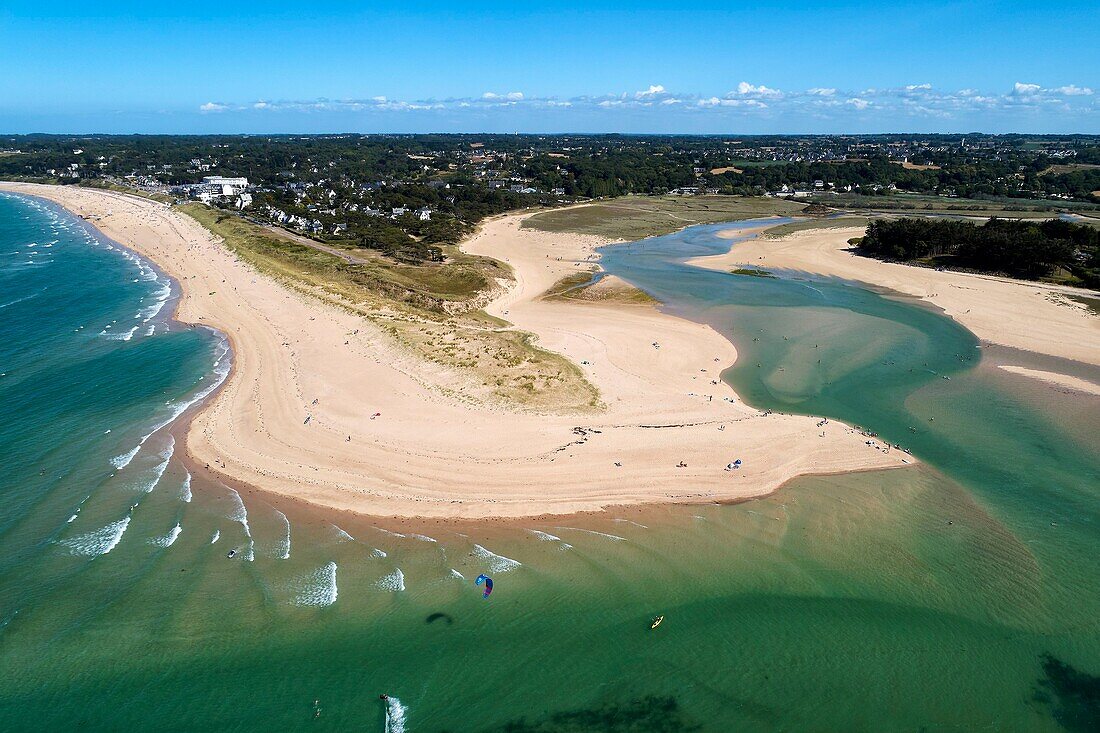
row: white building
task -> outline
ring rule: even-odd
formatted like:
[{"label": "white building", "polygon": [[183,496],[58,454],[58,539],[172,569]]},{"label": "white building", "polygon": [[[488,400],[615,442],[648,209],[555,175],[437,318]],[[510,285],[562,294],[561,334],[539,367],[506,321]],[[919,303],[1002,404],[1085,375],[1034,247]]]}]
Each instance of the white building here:
[{"label": "white building", "polygon": [[248,186],[248,178],[239,177],[207,176],[203,177],[202,184],[213,189],[212,193],[219,193],[225,196],[234,196],[244,191]]}]

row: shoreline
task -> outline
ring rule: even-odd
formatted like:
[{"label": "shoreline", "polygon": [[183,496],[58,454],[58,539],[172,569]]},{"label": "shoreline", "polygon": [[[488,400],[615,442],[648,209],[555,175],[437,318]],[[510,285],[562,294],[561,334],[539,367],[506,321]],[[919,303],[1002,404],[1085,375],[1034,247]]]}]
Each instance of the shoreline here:
[{"label": "shoreline", "polygon": [[[723,382],[702,387],[685,366],[717,362],[725,369],[737,356],[731,344],[709,328],[634,305],[547,303],[537,297],[562,275],[596,263],[592,250],[606,241],[517,230],[526,213],[487,221],[462,249],[526,260],[512,266],[517,281],[486,308],[504,313],[515,329],[533,333],[542,347],[568,356],[599,389],[607,408],[600,414],[534,415],[459,403],[424,386],[431,376],[409,373],[415,366],[375,331],[358,337],[350,359],[338,339],[377,328],[249,269],[197,224],[160,203],[112,192],[5,184],[6,189],[51,200],[152,262],[179,284],[182,293],[171,317],[179,323],[210,326],[224,333],[233,353],[232,370],[221,386],[169,429],[185,434],[184,452],[198,469],[207,464],[220,481],[252,491],[373,518],[447,520],[564,516],[646,504],[729,503],[771,494],[794,476],[902,466],[901,453],[885,454],[867,448],[853,429],[833,422],[830,439],[819,438],[811,417],[772,414],[767,418],[744,406]],[[731,444],[751,468],[738,475],[720,469],[732,457]],[[648,349],[653,333],[677,349]],[[373,410],[386,415],[374,426],[362,415]],[[351,380],[339,367],[358,372]],[[646,425],[670,425],[659,432]],[[618,458],[628,470],[615,471]]]},{"label": "shoreline", "polygon": [[[1100,318],[1090,313],[1088,308],[1064,297],[1068,294],[1100,297],[1100,292],[985,275],[916,267],[859,256],[851,252],[847,240],[862,233],[859,227],[799,231],[777,239],[757,238],[739,243],[726,254],[689,259],[688,264],[725,273],[737,267],[783,270],[813,276],[838,278],[868,287],[883,289],[897,296],[910,297],[938,308],[976,335],[983,344],[994,344],[1093,366],[1100,366]],[[732,237],[724,231],[719,236]]]}]

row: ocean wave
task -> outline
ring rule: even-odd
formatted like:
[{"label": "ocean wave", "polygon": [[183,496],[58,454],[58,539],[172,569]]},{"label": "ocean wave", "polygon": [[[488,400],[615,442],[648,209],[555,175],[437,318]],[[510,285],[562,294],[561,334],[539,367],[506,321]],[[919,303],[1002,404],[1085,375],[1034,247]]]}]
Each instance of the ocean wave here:
[{"label": "ocean wave", "polygon": [[341,528],[334,524],[330,524],[331,527],[335,532],[338,538],[342,541],[353,541],[356,539],[347,532]]},{"label": "ocean wave", "polygon": [[155,537],[150,539],[149,543],[164,548],[170,547],[176,540],[182,531],[181,523],[177,523],[169,532],[164,535]]},{"label": "ocean wave", "polygon": [[214,544],[219,541],[220,537],[220,530],[216,529],[213,534],[211,540],[211,544]]},{"label": "ocean wave", "polygon": [[371,556],[377,558],[383,558],[387,557],[387,553],[381,549],[375,548],[371,548]]},{"label": "ocean wave", "polygon": [[572,545],[563,541],[560,537],[549,533],[538,530],[531,529],[527,530],[534,535],[539,540],[559,543],[559,549],[564,550],[572,549]]},{"label": "ocean wave", "polygon": [[375,582],[375,586],[382,590],[393,592],[401,592],[405,591],[404,573],[399,568],[395,569]]},{"label": "ocean wave", "polygon": [[623,523],[630,524],[637,527],[644,529],[648,529],[648,525],[641,524],[628,519],[622,518],[616,518],[612,521],[619,523]]},{"label": "ocean wave", "polygon": [[405,539],[406,535],[401,533],[392,531],[379,527],[375,527],[376,530],[385,534],[396,537]]},{"label": "ocean wave", "polygon": [[108,329],[105,329],[99,334],[109,340],[117,340],[127,342],[131,340],[139,327],[136,325],[124,333],[118,333],[108,332]]},{"label": "ocean wave", "polygon": [[276,556],[280,559],[289,559],[291,546],[291,528],[290,523],[285,514],[278,510],[274,510],[284,524],[284,528],[285,534],[284,538],[279,544],[276,549]]},{"label": "ocean wave", "polygon": [[338,594],[337,581],[337,564],[330,561],[319,569],[301,578],[297,582],[298,592],[294,600],[295,605],[304,606],[325,607],[334,603],[337,599]]},{"label": "ocean wave", "polygon": [[95,531],[62,540],[60,544],[68,547],[73,554],[85,556],[97,556],[106,554],[116,547],[121,540],[131,520],[132,516],[128,515]]},{"label": "ocean wave", "polygon": [[246,560],[250,561],[254,561],[254,541],[250,529],[247,510],[240,495],[236,490],[229,488],[228,490],[234,499],[234,507],[232,513],[226,516],[231,520],[237,522],[241,525],[248,540],[248,545],[243,555]]},{"label": "ocean wave", "polygon": [[41,290],[36,292],[14,300],[9,301],[0,305],[0,309],[22,302],[29,300],[36,297],[42,292],[46,289],[44,288]]},{"label": "ocean wave", "polygon": [[130,451],[119,455],[111,459],[110,462],[115,468],[120,470],[126,467],[130,463],[140,450],[142,446],[141,443]]},{"label": "ocean wave", "polygon": [[433,543],[437,543],[437,540],[429,536],[418,534],[413,533],[408,535],[408,537],[414,539],[425,542]]},{"label": "ocean wave", "polygon": [[407,707],[403,705],[399,699],[393,696],[388,696],[387,700],[385,720],[385,733],[405,733],[405,729],[407,712]]},{"label": "ocean wave", "polygon": [[554,529],[574,531],[599,536],[616,541],[626,541],[626,538],[616,535],[592,530],[569,527],[556,527]]},{"label": "ocean wave", "polygon": [[473,553],[478,558],[486,561],[486,565],[491,572],[498,573],[504,573],[515,569],[523,565],[519,561],[494,553],[480,545],[475,543]]},{"label": "ocean wave", "polygon": [[191,487],[192,475],[187,471],[181,486],[180,497],[183,502],[188,503],[192,502],[193,495]]},{"label": "ocean wave", "polygon": [[454,578],[460,580],[465,580],[465,576],[457,570],[451,567],[450,571],[450,575]]}]

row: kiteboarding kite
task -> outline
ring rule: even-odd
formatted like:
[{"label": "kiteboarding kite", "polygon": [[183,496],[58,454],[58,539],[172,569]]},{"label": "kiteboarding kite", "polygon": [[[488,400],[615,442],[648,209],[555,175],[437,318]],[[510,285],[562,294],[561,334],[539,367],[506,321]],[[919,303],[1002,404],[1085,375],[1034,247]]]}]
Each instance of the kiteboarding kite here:
[{"label": "kiteboarding kite", "polygon": [[492,592],[493,588],[493,579],[483,574],[479,574],[474,583],[480,587],[484,581],[483,599],[487,599]]}]

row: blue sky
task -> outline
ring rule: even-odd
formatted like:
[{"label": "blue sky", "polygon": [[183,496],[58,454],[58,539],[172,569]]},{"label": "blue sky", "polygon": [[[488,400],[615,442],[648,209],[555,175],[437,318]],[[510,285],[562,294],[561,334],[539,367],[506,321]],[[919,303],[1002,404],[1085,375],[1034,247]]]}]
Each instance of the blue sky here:
[{"label": "blue sky", "polygon": [[446,131],[774,133],[922,131],[1100,132],[1100,6],[1092,2],[887,2],[875,1],[710,3],[658,2],[517,3],[223,2],[67,2],[5,0],[0,10],[0,132],[403,132]]}]

